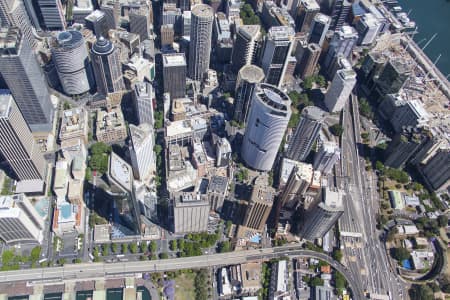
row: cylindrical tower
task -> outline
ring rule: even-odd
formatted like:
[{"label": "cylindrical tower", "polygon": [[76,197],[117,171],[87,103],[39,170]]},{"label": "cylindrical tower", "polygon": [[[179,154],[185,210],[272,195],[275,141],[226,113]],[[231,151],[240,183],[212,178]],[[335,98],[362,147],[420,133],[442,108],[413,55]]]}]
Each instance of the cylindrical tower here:
[{"label": "cylindrical tower", "polygon": [[85,93],[90,90],[90,69],[87,48],[82,34],[78,31],[71,30],[59,33],[53,42],[51,51],[52,53],[52,58],[55,64],[64,92],[69,95],[77,95]]},{"label": "cylindrical tower", "polygon": [[241,153],[243,159],[249,167],[258,170],[265,171],[269,171],[272,167],[289,121],[291,114],[291,101],[287,95],[275,86],[267,84],[257,84],[254,89],[249,113],[248,115]]},{"label": "cylindrical tower", "polygon": [[91,57],[94,74],[98,92],[104,94],[112,93],[120,91],[124,89],[123,81],[118,51],[110,41],[101,36],[98,39],[92,47],[91,52]]},{"label": "cylindrical tower", "polygon": [[239,70],[236,85],[236,99],[235,103],[234,119],[239,122],[246,122],[249,107],[254,88],[256,84],[263,82],[265,75],[263,71],[260,67],[253,65],[245,65]]},{"label": "cylindrical tower", "polygon": [[209,67],[211,47],[212,29],[214,14],[213,10],[210,5],[202,4],[193,6],[191,13],[190,45],[189,52],[189,76],[194,80],[202,80]]}]

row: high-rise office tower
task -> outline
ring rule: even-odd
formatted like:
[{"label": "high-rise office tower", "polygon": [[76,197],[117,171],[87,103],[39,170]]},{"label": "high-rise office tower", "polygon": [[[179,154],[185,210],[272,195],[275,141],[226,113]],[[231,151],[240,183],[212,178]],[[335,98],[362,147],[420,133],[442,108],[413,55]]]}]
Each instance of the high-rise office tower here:
[{"label": "high-rise office tower", "polygon": [[184,53],[175,53],[171,54],[163,54],[163,71],[164,93],[170,93],[171,99],[180,98],[184,97],[186,92],[186,62],[185,58]]},{"label": "high-rise office tower", "polygon": [[89,91],[91,87],[92,76],[90,63],[89,61],[87,47],[83,36],[80,31],[71,30],[61,32],[53,39],[51,49],[52,55],[52,59],[55,65],[64,92],[69,95],[78,95],[83,94]]},{"label": "high-rise office tower", "polygon": [[186,11],[190,11],[191,5],[191,4],[190,0],[179,0],[177,1],[177,5],[183,12]]},{"label": "high-rise office tower", "polygon": [[103,11],[99,10],[94,10],[94,11],[84,18],[85,24],[86,24],[86,28],[90,29],[95,35],[98,39],[100,36],[107,37],[110,35],[108,33],[111,28],[109,26],[106,14]]},{"label": "high-rise office tower", "polygon": [[355,45],[358,38],[358,34],[354,28],[349,26],[344,26],[336,31],[333,36],[329,44],[328,50],[324,59],[322,67],[327,72],[333,65],[338,57],[341,56],[349,59],[352,53],[353,48]]},{"label": "high-rise office tower", "polygon": [[331,23],[330,28],[334,30],[338,30],[342,27],[348,16],[351,8],[352,4],[350,1],[346,0],[336,0],[334,3],[331,15],[332,20]]},{"label": "high-rise office tower", "polygon": [[356,83],[356,73],[351,69],[342,69],[337,71],[325,96],[324,102],[326,106],[330,112],[334,112],[341,111],[345,105]]},{"label": "high-rise office tower", "polygon": [[232,52],[232,70],[237,73],[243,66],[255,63],[260,45],[261,41],[260,25],[244,25],[237,28],[236,36]]},{"label": "high-rise office tower", "polygon": [[423,177],[427,186],[433,190],[447,190],[449,185],[450,175],[450,148],[444,148],[438,150],[429,160],[422,164],[418,167],[419,171]]},{"label": "high-rise office tower", "polygon": [[190,45],[189,48],[189,75],[192,80],[202,81],[205,75],[208,70],[210,61],[211,44],[213,20],[214,16],[212,8],[208,5],[202,4],[193,6],[191,13]]},{"label": "high-rise office tower", "polygon": [[314,208],[306,213],[300,233],[300,236],[304,239],[312,241],[316,239],[321,238],[333,227],[344,212],[343,201],[343,195],[341,191],[337,190],[332,190],[325,188],[322,194],[323,200]]},{"label": "high-rise office tower", "polygon": [[163,25],[160,27],[161,37],[161,47],[167,47],[167,46],[171,47],[174,42],[174,34],[175,36],[174,26],[171,24],[165,24],[167,25]]},{"label": "high-rise office tower", "polygon": [[254,180],[252,193],[248,204],[243,222],[243,226],[260,231],[264,230],[264,227],[266,223],[273,205],[273,202],[275,194],[275,190],[269,185],[268,180],[268,176],[264,174],[260,175]]},{"label": "high-rise office tower", "polygon": [[91,57],[94,74],[98,92],[104,95],[117,92],[124,90],[124,86],[121,68],[119,53],[118,49],[114,47],[114,44],[110,41],[101,36],[100,36],[91,48]]},{"label": "high-rise office tower", "polygon": [[66,26],[66,23],[62,4],[60,0],[36,0],[37,7],[39,8],[41,24],[48,30],[65,30]]},{"label": "high-rise office tower", "polygon": [[33,49],[37,47],[37,42],[33,34],[33,26],[28,15],[26,8],[23,1],[19,0],[0,0],[0,27],[18,27],[20,31],[29,44]]},{"label": "high-rise office tower", "polygon": [[316,14],[319,12],[320,8],[316,0],[302,0],[299,7],[298,8],[297,13],[295,17],[296,27],[297,31],[302,32],[308,33],[310,30],[311,25]]},{"label": "high-rise office tower", "polygon": [[295,210],[301,202],[302,199],[311,184],[313,175],[313,169],[311,164],[301,163],[297,163],[294,167],[290,175],[281,195],[281,205],[285,208],[287,208]]},{"label": "high-rise office tower", "polygon": [[380,32],[382,25],[374,15],[370,13],[365,13],[359,20],[355,25],[355,27],[359,35],[358,44],[363,46],[368,45],[372,45],[375,41],[377,37]]},{"label": "high-rise office tower", "polygon": [[130,32],[134,33],[139,34],[141,41],[148,39],[152,32],[153,13],[152,8],[151,2],[147,1],[140,3],[138,7],[134,7],[130,8],[129,12],[129,16]]},{"label": "high-rise office tower", "polygon": [[44,75],[33,52],[26,39],[23,38],[20,32],[17,28],[0,29],[0,72],[13,96],[24,118],[32,132],[49,132],[52,130],[54,110],[46,84]]},{"label": "high-rise office tower", "polygon": [[390,94],[394,94],[398,92],[403,86],[411,74],[412,68],[412,62],[403,58],[392,58],[386,63],[377,80],[376,81],[377,85],[376,89],[378,90],[381,95]]},{"label": "high-rise office tower", "polygon": [[239,70],[237,79],[236,84],[236,89],[235,93],[236,97],[235,102],[234,118],[236,121],[245,123],[247,119],[247,116],[249,109],[255,86],[263,81],[265,76],[262,69],[254,65],[245,65]]},{"label": "high-rise office tower", "polygon": [[317,44],[311,43],[313,44],[308,44],[307,48],[305,49],[301,60],[297,65],[297,72],[302,79],[306,79],[305,78],[315,74],[316,72],[316,66],[318,62],[320,56],[321,50],[320,46]]},{"label": "high-rise office tower", "polygon": [[21,181],[24,180],[45,180],[46,174],[46,162],[25,121],[22,114],[8,90],[2,90],[0,93],[0,156],[3,157],[13,174],[14,179]]},{"label": "high-rise office tower", "polygon": [[17,195],[4,196],[0,196],[0,239],[9,245],[19,243],[41,243],[44,239],[43,232],[45,224],[44,221],[34,207],[24,195],[25,194],[15,194]]},{"label": "high-rise office tower", "polygon": [[283,82],[285,73],[287,59],[291,52],[292,51],[293,41],[295,33],[293,28],[288,26],[274,26],[269,29],[264,45],[264,48],[261,61],[261,65],[266,75],[265,82],[279,87]]},{"label": "high-rise office tower", "polygon": [[181,33],[182,31],[182,36],[189,37],[190,37],[191,19],[191,11],[184,11],[182,17],[182,28]]},{"label": "high-rise office tower", "polygon": [[134,106],[138,121],[139,124],[147,123],[153,126],[154,124],[154,113],[153,104],[155,95],[154,90],[151,84],[146,82],[137,82],[134,87],[133,94]]},{"label": "high-rise office tower", "polygon": [[310,27],[309,38],[308,42],[311,43],[315,43],[322,47],[325,39],[326,34],[329,28],[331,22],[331,18],[330,17],[326,15],[321,13],[317,13],[314,17],[314,18]]},{"label": "high-rise office tower", "polygon": [[310,152],[319,135],[321,128],[324,116],[324,111],[317,107],[313,106],[309,106],[304,108],[301,114],[301,118],[299,123],[296,128],[292,136],[289,140],[288,151],[287,149],[286,157],[297,161],[303,161],[306,159]]},{"label": "high-rise office tower", "polygon": [[112,1],[102,1],[102,2],[100,6],[100,10],[104,12],[105,14],[105,18],[109,29],[115,29],[118,25],[119,27],[120,17],[121,12],[120,14],[121,9],[119,0],[116,0]]},{"label": "high-rise office tower", "polygon": [[271,170],[291,115],[291,101],[286,94],[274,86],[262,83],[255,86],[252,97],[250,108],[248,114],[246,126],[241,152],[242,157],[248,166],[254,169],[265,171]]},{"label": "high-rise office tower", "polygon": [[340,150],[338,145],[334,142],[328,141],[324,141],[321,145],[317,154],[315,155],[313,164],[314,170],[320,171],[324,174],[330,174],[334,166],[340,159]]},{"label": "high-rise office tower", "polygon": [[203,232],[207,231],[210,206],[209,202],[207,198],[197,197],[197,193],[190,193],[178,192],[180,193],[175,193],[173,201],[173,229],[175,233]]},{"label": "high-rise office tower", "polygon": [[156,162],[154,153],[153,149],[154,145],[154,137],[153,128],[149,123],[145,123],[138,126],[132,125],[131,123],[129,127],[131,140],[130,151],[131,161],[133,169],[134,178],[142,181],[146,181],[150,179],[151,174],[155,171]]}]

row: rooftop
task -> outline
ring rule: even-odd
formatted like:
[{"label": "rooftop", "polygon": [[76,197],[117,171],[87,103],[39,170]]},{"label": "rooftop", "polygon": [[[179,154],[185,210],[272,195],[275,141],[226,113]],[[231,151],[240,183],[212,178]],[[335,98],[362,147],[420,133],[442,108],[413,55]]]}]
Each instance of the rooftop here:
[{"label": "rooftop", "polygon": [[204,4],[199,4],[192,7],[191,12],[194,15],[199,17],[208,18],[213,18],[214,14],[214,12],[211,6]]},{"label": "rooftop", "polygon": [[9,113],[11,105],[12,105],[13,97],[10,93],[10,91],[8,90],[0,90],[0,118],[5,118],[9,117]]},{"label": "rooftop", "polygon": [[260,32],[261,25],[243,25],[238,27],[238,31],[249,39],[257,36]]},{"label": "rooftop", "polygon": [[228,186],[228,178],[221,176],[213,176],[210,180],[209,182],[208,191],[212,192],[221,193],[225,193]]},{"label": "rooftop", "polygon": [[148,123],[144,123],[137,126],[136,126],[132,124],[129,125],[130,134],[134,148],[140,148],[147,138],[152,137],[153,135],[153,129]]},{"label": "rooftop", "polygon": [[313,106],[309,106],[305,108],[304,108],[302,112],[302,116],[303,116],[316,121],[322,121],[325,116],[325,112],[321,109],[319,107]]},{"label": "rooftop", "polygon": [[186,61],[184,53],[172,53],[168,54],[163,54],[163,64],[165,67],[178,66],[186,66]]},{"label": "rooftop", "polygon": [[324,23],[330,23],[331,19],[332,18],[327,15],[321,13],[317,13],[314,18],[315,21],[318,22],[326,24]]},{"label": "rooftop", "polygon": [[295,33],[294,29],[292,27],[288,26],[273,26],[269,29],[268,34],[268,39],[279,40],[289,40],[294,37]]},{"label": "rooftop", "polygon": [[320,7],[316,0],[302,0],[302,3],[304,7],[308,10],[319,10],[320,8]]},{"label": "rooftop", "polygon": [[111,151],[109,169],[109,173],[113,180],[114,180],[124,189],[131,192],[132,186],[132,171],[131,166],[127,163],[115,153]]},{"label": "rooftop", "polygon": [[343,195],[344,195],[343,191],[342,191],[338,189],[332,190],[328,188],[326,188],[324,192],[324,203],[327,207],[340,210],[343,210]]},{"label": "rooftop", "polygon": [[244,65],[239,71],[239,75],[241,79],[249,82],[250,83],[259,83],[263,81],[265,76],[264,71],[259,67],[255,65]]}]

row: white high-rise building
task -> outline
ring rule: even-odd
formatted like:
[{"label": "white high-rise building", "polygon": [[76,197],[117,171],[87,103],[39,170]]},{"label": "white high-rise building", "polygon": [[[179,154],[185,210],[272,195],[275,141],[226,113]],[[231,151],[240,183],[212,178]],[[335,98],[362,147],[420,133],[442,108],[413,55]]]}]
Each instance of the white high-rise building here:
[{"label": "white high-rise building", "polygon": [[202,81],[209,68],[210,61],[211,45],[213,21],[214,17],[214,12],[211,6],[204,4],[198,4],[193,7],[191,13],[190,45],[189,50],[189,59],[188,63],[189,69],[189,75],[192,80]]},{"label": "white high-rise building", "polygon": [[144,123],[138,126],[132,125],[129,126],[131,139],[130,153],[134,176],[137,179],[144,181],[150,179],[151,174],[155,172],[156,166],[155,156],[153,151],[154,143],[154,137],[153,128],[148,123]]},{"label": "white high-rise building", "polygon": [[284,76],[286,72],[288,58],[292,50],[295,33],[294,29],[289,26],[274,26],[269,29],[264,45],[264,48],[261,61],[261,66],[265,73],[266,77],[265,82],[279,87],[284,81]]},{"label": "white high-rise building", "polygon": [[309,38],[308,42],[311,43],[315,43],[322,47],[325,39],[326,34],[329,28],[331,22],[331,18],[330,17],[326,15],[321,13],[317,13],[314,18],[311,25],[309,34]]},{"label": "white high-rise building", "polygon": [[314,169],[320,171],[325,174],[330,174],[333,167],[338,161],[340,158],[340,150],[338,145],[334,142],[328,141],[324,141],[321,145],[318,152],[314,158]]},{"label": "white high-rise building", "polygon": [[359,20],[356,24],[355,27],[359,35],[358,44],[361,45],[372,45],[375,41],[381,29],[382,25],[379,21],[374,15],[370,13],[365,13]]},{"label": "white high-rise building", "polygon": [[327,92],[325,96],[325,104],[330,112],[337,112],[342,110],[350,95],[356,83],[356,73],[352,70],[342,69],[337,71]]},{"label": "white high-rise building", "polygon": [[263,171],[269,171],[272,167],[289,121],[291,114],[291,101],[287,95],[276,87],[272,85],[264,84],[257,84],[254,89],[252,99],[252,103],[248,115],[245,133],[244,135],[241,153],[242,157],[248,166],[255,169]]},{"label": "white high-rise building", "polygon": [[4,196],[0,196],[0,239],[4,241],[7,244],[22,243],[41,243],[43,239],[43,229],[45,224],[44,221],[33,206],[23,194],[15,194],[17,195]]},{"label": "white high-rise building", "polygon": [[134,105],[138,120],[139,124],[147,123],[153,126],[154,124],[154,119],[153,100],[155,95],[154,90],[151,84],[146,82],[137,82],[134,87],[133,91],[133,95]]}]

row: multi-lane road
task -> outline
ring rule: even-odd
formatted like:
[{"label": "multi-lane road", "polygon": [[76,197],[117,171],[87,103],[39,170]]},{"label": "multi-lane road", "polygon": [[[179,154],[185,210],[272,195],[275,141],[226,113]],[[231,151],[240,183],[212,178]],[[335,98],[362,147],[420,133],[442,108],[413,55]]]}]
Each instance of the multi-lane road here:
[{"label": "multi-lane road", "polygon": [[359,156],[359,145],[361,145],[361,137],[358,106],[356,97],[352,95],[348,104],[345,108],[343,114],[343,123],[344,131],[341,141],[342,155],[339,185],[345,190],[344,205],[345,212],[340,221],[340,230],[350,234],[341,236],[341,242],[344,248],[345,263],[356,279],[355,283],[371,293],[396,295],[396,299],[404,299],[406,288],[390,267],[384,245],[380,239],[381,232],[376,229],[376,216],[378,204],[378,196],[376,188],[376,181],[373,176],[365,171],[365,160]]},{"label": "multi-lane road", "polygon": [[352,290],[356,299],[363,299],[363,290],[355,283],[356,279],[354,275],[345,267],[341,264],[325,254],[303,249],[298,245],[284,245],[286,246],[233,252],[192,257],[168,259],[151,261],[128,262],[71,264],[60,267],[52,267],[48,268],[23,270],[0,272],[0,282],[26,281],[39,283],[42,282],[57,282],[74,280],[78,281],[87,280],[94,280],[98,278],[103,278],[133,275],[137,273],[171,271],[180,269],[203,268],[231,265],[258,260],[268,260],[273,258],[302,256],[320,259],[327,262],[333,267],[344,275],[348,282],[349,286]]}]

